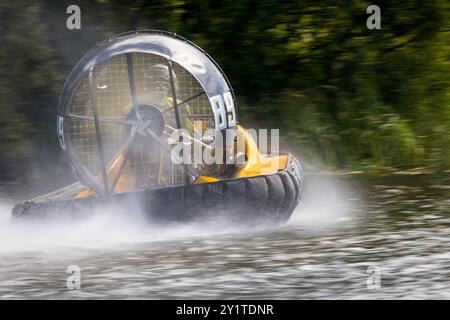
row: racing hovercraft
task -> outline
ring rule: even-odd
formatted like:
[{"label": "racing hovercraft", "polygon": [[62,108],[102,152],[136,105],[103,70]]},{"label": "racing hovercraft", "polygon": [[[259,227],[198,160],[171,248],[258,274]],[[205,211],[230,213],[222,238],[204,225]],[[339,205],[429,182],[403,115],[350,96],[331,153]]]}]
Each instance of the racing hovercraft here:
[{"label": "racing hovercraft", "polygon": [[[302,170],[298,161],[291,155],[268,155],[261,153],[253,136],[238,124],[234,93],[224,73],[205,51],[187,40],[174,34],[160,31],[144,31],[122,34],[101,43],[82,58],[70,74],[63,87],[58,106],[57,133],[61,147],[67,155],[80,181],[64,188],[17,205],[12,212],[14,218],[38,219],[65,216],[83,216],[100,207],[120,205],[131,210],[138,209],[153,219],[172,221],[225,217],[237,222],[252,222],[259,220],[282,223],[287,221],[300,200],[302,188]],[[175,161],[174,149],[181,146],[181,160],[192,154],[183,147],[192,146],[203,155],[207,150],[214,159],[225,160],[208,163],[202,161]]]}]

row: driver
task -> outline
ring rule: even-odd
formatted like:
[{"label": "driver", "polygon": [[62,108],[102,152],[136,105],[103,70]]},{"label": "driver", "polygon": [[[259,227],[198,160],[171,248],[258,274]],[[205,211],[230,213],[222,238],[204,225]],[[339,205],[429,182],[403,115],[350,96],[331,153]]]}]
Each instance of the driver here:
[{"label": "driver", "polygon": [[[143,91],[144,93],[139,95],[137,98],[138,109],[142,105],[153,105],[157,107],[162,111],[173,107],[173,102],[169,69],[167,65],[160,63],[158,63],[153,65],[144,72]],[[182,127],[193,133],[193,121],[188,117],[192,114],[191,107],[187,104],[179,105],[179,113],[182,123],[181,122]],[[166,118],[169,122],[171,127],[176,128],[174,112],[164,113]],[[172,71],[174,85],[176,94],[179,92],[179,83],[176,75],[174,71]],[[127,104],[122,112],[128,117],[131,114],[132,104]],[[182,101],[176,101],[179,103]]]}]

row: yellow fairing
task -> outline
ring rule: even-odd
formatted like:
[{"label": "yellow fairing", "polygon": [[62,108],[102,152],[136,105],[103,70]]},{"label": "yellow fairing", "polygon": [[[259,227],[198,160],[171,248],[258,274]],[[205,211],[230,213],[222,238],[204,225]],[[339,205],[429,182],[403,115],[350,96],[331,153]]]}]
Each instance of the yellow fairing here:
[{"label": "yellow fairing", "polygon": [[219,181],[219,179],[214,177],[208,176],[200,176],[195,180],[194,184],[209,183]]},{"label": "yellow fairing", "polygon": [[[266,175],[273,174],[286,168],[288,157],[287,155],[276,156],[272,157],[267,157],[261,154],[260,154],[258,146],[250,134],[242,126],[237,126],[237,135],[238,141],[243,141],[245,146],[245,152],[247,161],[245,165],[234,173],[234,175],[230,178],[252,177],[250,176]],[[200,176],[194,183],[204,183],[218,181],[217,178],[206,176]]]},{"label": "yellow fairing", "polygon": [[245,142],[245,150],[247,161],[244,167],[237,171],[234,177],[236,178],[241,177],[248,177],[253,176],[273,174],[280,170],[282,170],[286,167],[288,159],[287,155],[276,156],[272,157],[267,157],[259,153],[259,149],[256,143],[249,133],[242,127],[238,125],[237,130],[238,140],[243,138]]}]

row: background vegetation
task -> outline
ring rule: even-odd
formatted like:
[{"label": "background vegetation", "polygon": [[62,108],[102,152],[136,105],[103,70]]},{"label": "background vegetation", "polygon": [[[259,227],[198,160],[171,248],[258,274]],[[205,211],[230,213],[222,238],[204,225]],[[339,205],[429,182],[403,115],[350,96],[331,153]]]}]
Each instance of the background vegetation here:
[{"label": "background vegetation", "polygon": [[[291,150],[299,153],[306,162],[331,169],[394,170],[422,167],[447,171],[450,167],[450,7],[449,1],[394,0],[374,3],[362,0],[325,2],[316,0],[288,1],[265,0],[213,1],[163,0],[149,1],[75,0],[67,1],[33,0],[0,1],[0,181],[18,179],[31,173],[39,176],[50,170],[54,175],[67,174],[67,166],[58,149],[55,131],[55,118],[59,92],[65,78],[79,58],[99,41],[118,33],[134,29],[153,28],[173,31],[193,41],[210,53],[226,72],[237,94],[241,122],[268,127],[278,127]],[[71,3],[81,7],[82,30],[66,29],[66,9]],[[367,30],[366,25],[366,7],[377,3],[381,8],[381,30]]]}]

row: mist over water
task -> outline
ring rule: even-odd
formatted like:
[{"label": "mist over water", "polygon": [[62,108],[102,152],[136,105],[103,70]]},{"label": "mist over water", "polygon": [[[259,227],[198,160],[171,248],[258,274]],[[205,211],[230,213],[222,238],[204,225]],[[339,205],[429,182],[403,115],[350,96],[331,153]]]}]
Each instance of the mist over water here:
[{"label": "mist over water", "polygon": [[[10,253],[22,251],[48,251],[56,248],[60,249],[65,247],[93,249],[106,249],[110,247],[116,248],[125,245],[175,240],[192,237],[205,237],[229,233],[244,234],[265,232],[276,229],[277,227],[265,225],[247,226],[240,226],[220,218],[214,221],[188,223],[168,225],[152,224],[137,212],[124,211],[119,208],[107,208],[93,212],[84,220],[56,221],[12,221],[11,216],[11,211],[14,206],[13,202],[2,199],[0,205],[0,253]],[[288,223],[288,226],[298,226],[317,231],[324,227],[329,228],[337,228],[343,222],[351,219],[353,204],[342,195],[346,192],[351,192],[349,188],[345,190],[329,178],[322,181],[316,181],[307,186],[301,204],[297,207]],[[326,200],[322,196],[326,194]]]},{"label": "mist over water", "polygon": [[[187,237],[193,237],[206,236],[210,234],[219,234],[224,232],[224,226],[217,223],[210,223],[207,228],[197,223],[165,225],[152,225],[141,216],[133,212],[127,212],[112,208],[92,212],[85,220],[41,221],[24,222],[11,220],[11,211],[14,206],[2,205],[0,209],[0,253],[9,253],[29,251],[50,251],[56,249],[62,250],[66,247],[73,249],[115,249],[132,244],[147,243],[181,239]],[[240,227],[229,225],[228,232],[236,232]]]},{"label": "mist over water", "polygon": [[348,183],[332,177],[320,178],[311,177],[310,179],[306,178],[304,188],[302,203],[296,209],[288,224],[302,226],[308,229],[314,228],[318,231],[330,228],[342,228],[344,223],[351,222],[357,209],[361,206],[361,195]]}]

